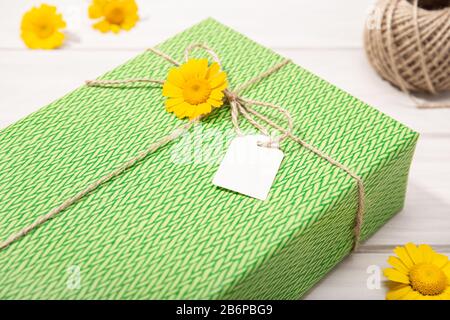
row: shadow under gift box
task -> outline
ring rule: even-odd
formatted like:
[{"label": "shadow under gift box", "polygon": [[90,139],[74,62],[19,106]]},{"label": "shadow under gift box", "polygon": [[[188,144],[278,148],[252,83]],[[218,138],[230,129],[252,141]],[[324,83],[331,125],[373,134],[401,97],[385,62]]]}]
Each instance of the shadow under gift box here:
[{"label": "shadow under gift box", "polygon": [[[210,132],[230,132],[232,128],[228,107],[224,105],[187,134],[156,152],[4,250],[0,252],[0,298],[102,298],[201,299],[226,298],[249,299],[295,299],[300,297],[351,251],[357,204],[357,184],[348,174],[290,140],[283,142],[281,147],[285,156],[267,200],[262,201],[215,187],[211,180],[231,138],[228,134],[214,142]],[[150,145],[182,123],[172,114],[166,113],[160,87],[151,84],[109,88],[83,86],[0,132],[0,235],[2,239],[17,231]],[[361,239],[366,239],[403,207],[407,177],[418,134],[348,94],[298,66],[291,63],[241,93],[246,97],[281,105],[290,111],[295,122],[295,134],[349,167],[364,179],[366,207]],[[210,18],[157,46],[162,51],[181,61],[184,48],[193,43],[206,43],[219,54],[232,88],[258,75],[284,58]],[[164,79],[171,65],[151,52],[144,53],[104,75],[100,79],[120,79],[150,77]],[[177,154],[189,155],[195,146],[211,154],[203,159],[197,155],[178,161]],[[243,129],[251,128],[242,120]],[[195,55],[204,56],[199,50]]]}]

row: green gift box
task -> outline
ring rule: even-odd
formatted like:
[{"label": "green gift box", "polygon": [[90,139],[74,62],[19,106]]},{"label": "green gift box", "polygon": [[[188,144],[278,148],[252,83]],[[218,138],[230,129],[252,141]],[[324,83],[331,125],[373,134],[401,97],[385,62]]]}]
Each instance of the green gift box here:
[{"label": "green gift box", "polygon": [[[358,195],[355,178],[288,138],[281,145],[284,158],[267,200],[263,201],[213,186],[212,179],[233,135],[222,134],[219,143],[209,132],[232,132],[228,106],[222,106],[181,137],[161,148],[0,252],[0,298],[7,298],[167,299],[298,299],[352,250]],[[0,238],[5,239],[123,163],[184,122],[166,111],[160,85],[137,85],[98,87],[83,86],[0,132]],[[293,63],[289,63],[241,93],[245,97],[277,104],[289,110],[295,123],[294,134],[348,167],[362,178],[365,188],[365,210],[360,239],[365,240],[403,207],[408,172],[418,135],[408,128]],[[184,48],[193,43],[206,43],[220,55],[231,89],[246,82],[283,60],[281,56],[209,18],[159,45],[158,49],[181,61]],[[171,64],[148,50],[100,78],[103,79],[156,78],[165,79]],[[210,152],[204,160],[195,153],[193,145]],[[242,128],[250,131],[250,124],[242,122]],[[197,57],[206,56],[200,51],[194,51]],[[182,161],[173,156],[183,154]],[[277,112],[265,112],[275,117]]]}]

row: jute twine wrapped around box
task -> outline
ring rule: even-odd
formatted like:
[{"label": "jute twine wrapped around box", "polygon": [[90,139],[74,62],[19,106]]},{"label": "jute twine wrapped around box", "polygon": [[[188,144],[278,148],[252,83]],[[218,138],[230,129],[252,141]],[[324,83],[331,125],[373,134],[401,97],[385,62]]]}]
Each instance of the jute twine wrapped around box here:
[{"label": "jute twine wrapped around box", "polygon": [[[239,123],[240,119],[247,121],[259,131],[266,135],[270,135],[269,130],[274,129],[281,133],[277,136],[271,137],[269,142],[259,144],[264,147],[276,147],[284,140],[289,139],[323,159],[333,166],[338,168],[355,180],[357,195],[357,208],[355,214],[353,233],[353,250],[357,249],[360,241],[361,231],[365,209],[365,195],[363,179],[353,170],[311,144],[293,134],[293,120],[288,110],[276,104],[246,98],[241,95],[242,91],[276,72],[291,62],[287,59],[284,60],[241,85],[233,89],[224,90],[225,101],[230,107],[231,120],[237,135],[243,135]],[[33,223],[10,235],[7,239],[0,243],[0,250],[4,249],[56,216],[94,191],[102,185],[110,181],[146,158],[151,154],[178,138],[205,116],[199,116],[183,124],[165,136],[154,142],[150,146],[99,179],[94,181],[47,213],[38,217]],[[142,78],[138,79],[100,80],[87,81],[86,84],[90,86],[106,86],[106,87],[136,83],[147,83],[164,84],[165,80],[149,78]],[[191,51],[196,48],[203,49],[222,69],[222,64],[216,52],[204,44],[193,44],[186,48],[184,54],[185,61],[188,62]],[[284,118],[286,127],[279,124],[263,113],[255,110],[254,106],[275,110]],[[180,66],[180,63],[168,55],[154,48],[147,49],[175,66]]]},{"label": "jute twine wrapped around box", "polygon": [[450,108],[450,102],[436,103],[422,101],[412,95],[414,93],[425,93],[434,95],[450,91],[450,1],[434,0],[433,10],[427,10],[431,7],[425,1],[413,0],[379,0],[368,20],[364,34],[365,49],[370,62],[381,77],[408,94],[419,108]]}]

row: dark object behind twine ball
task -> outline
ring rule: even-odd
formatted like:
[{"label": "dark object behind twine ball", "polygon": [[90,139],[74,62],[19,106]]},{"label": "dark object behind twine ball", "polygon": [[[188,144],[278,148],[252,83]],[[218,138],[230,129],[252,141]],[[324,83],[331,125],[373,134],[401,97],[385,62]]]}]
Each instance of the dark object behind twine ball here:
[{"label": "dark object behind twine ball", "polygon": [[[424,0],[420,1],[414,0],[379,0],[376,5],[366,24],[364,35],[364,44],[369,61],[382,78],[386,80],[406,93],[426,93],[435,94],[450,91],[450,0]],[[415,100],[419,107],[450,107],[450,104],[440,104],[432,103],[422,104]]]}]

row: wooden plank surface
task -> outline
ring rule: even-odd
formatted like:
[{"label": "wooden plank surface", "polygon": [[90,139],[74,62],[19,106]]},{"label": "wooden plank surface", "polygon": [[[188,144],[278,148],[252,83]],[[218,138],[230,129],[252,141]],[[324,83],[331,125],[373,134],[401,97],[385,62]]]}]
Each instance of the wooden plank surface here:
[{"label": "wooden plank surface", "polygon": [[[246,34],[253,39],[266,46],[291,48],[306,47],[361,47],[361,28],[365,21],[365,16],[372,6],[372,1],[346,0],[346,4],[335,0],[309,1],[303,0],[229,0],[225,1],[197,0],[184,1],[176,0],[144,0],[138,1],[142,21],[133,31],[127,34],[126,41],[122,41],[125,37],[112,34],[106,35],[95,32],[90,28],[92,21],[87,18],[88,4],[92,1],[82,0],[50,0],[46,2],[56,4],[67,23],[71,41],[66,44],[68,48],[84,49],[99,48],[141,48],[153,45],[205,18],[212,17]],[[23,46],[18,36],[18,28],[22,15],[31,5],[43,2],[39,0],[26,0],[16,1],[0,0],[0,11],[4,16],[0,30],[1,48],[22,48]]]},{"label": "wooden plank surface", "polygon": [[[35,51],[19,49],[0,50],[1,91],[14,92],[15,88],[25,88],[32,91],[26,95],[19,95],[9,94],[2,96],[0,102],[5,105],[14,105],[14,108],[2,108],[0,115],[0,127],[4,127],[20,118],[60,97],[69,91],[83,84],[85,80],[94,78],[142,52],[143,49],[112,49],[80,50]],[[360,49],[274,49],[280,54],[290,58],[296,63],[300,65],[366,102],[374,106],[378,109],[423,134],[431,133],[450,134],[450,109],[430,110],[417,109],[409,98],[386,82],[380,79],[368,64],[364,52]]]},{"label": "wooden plank surface", "polygon": [[318,1],[296,0],[264,0],[213,2],[206,0],[177,1],[167,0],[138,1],[142,19],[136,28],[130,32],[117,35],[104,35],[91,29],[86,14],[89,1],[72,0],[52,1],[63,13],[69,25],[69,43],[61,50],[47,52],[26,50],[18,35],[21,16],[32,4],[41,1],[16,1],[0,0],[0,117],[0,129],[5,127],[81,85],[87,79],[92,79],[133,57],[144,49],[157,43],[208,16],[212,16],[276,51],[352,94],[421,133],[410,176],[405,209],[390,221],[355,253],[345,260],[307,295],[307,299],[383,299],[386,288],[382,285],[377,289],[368,287],[367,282],[374,269],[386,267],[386,259],[393,247],[410,241],[431,244],[443,253],[450,254],[450,110],[419,110],[414,107],[410,99],[379,78],[368,64],[362,46],[361,35],[365,16],[373,4],[371,0],[349,0],[342,2],[331,0]]}]

